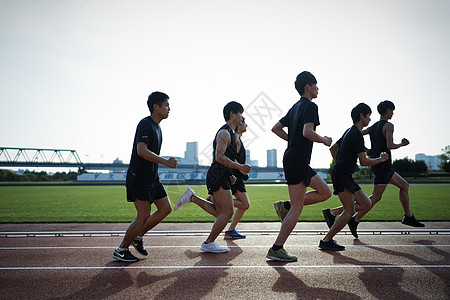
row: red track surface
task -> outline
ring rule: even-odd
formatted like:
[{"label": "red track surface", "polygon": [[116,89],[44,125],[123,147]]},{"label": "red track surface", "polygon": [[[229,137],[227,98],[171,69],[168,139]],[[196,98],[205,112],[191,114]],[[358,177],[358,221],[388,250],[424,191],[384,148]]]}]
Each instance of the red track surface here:
[{"label": "red track surface", "polygon": [[[149,255],[136,263],[130,264],[113,261],[112,253],[121,240],[122,236],[110,237],[0,237],[1,259],[0,263],[1,299],[104,299],[108,298],[153,299],[331,299],[450,299],[450,235],[441,234],[381,235],[361,235],[359,240],[354,240],[352,236],[341,234],[335,238],[339,243],[346,246],[346,250],[341,252],[321,251],[317,247],[321,236],[313,234],[303,235],[299,234],[290,236],[284,248],[299,258],[299,262],[282,263],[266,260],[265,255],[275,239],[274,235],[255,235],[244,240],[228,241],[219,236],[218,243],[229,247],[229,254],[204,254],[198,249],[205,235],[192,235],[146,236],[144,240]],[[31,231],[39,231],[33,225]]]}]

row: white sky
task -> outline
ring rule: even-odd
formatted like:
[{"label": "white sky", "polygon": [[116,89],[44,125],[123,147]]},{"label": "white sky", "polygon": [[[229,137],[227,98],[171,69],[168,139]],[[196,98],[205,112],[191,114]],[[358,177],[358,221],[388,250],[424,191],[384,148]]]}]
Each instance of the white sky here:
[{"label": "white sky", "polygon": [[[393,158],[414,157],[416,153],[441,154],[441,149],[450,143],[450,107],[447,88],[450,84],[450,0],[316,1],[89,1],[19,1],[0,0],[0,146],[75,149],[84,162],[111,162],[117,157],[128,163],[136,126],[140,119],[148,115],[146,100],[149,93],[158,89],[170,95],[171,112],[169,118],[161,123],[164,139],[161,155],[183,156],[186,142],[199,141],[199,153],[209,147],[217,130],[223,123],[222,108],[230,100],[240,101],[247,110],[247,122],[252,132],[247,133],[247,147],[262,166],[266,166],[266,149],[277,148],[279,167],[286,144],[269,130],[299,98],[293,83],[297,74],[305,69],[311,71],[318,80],[319,96],[315,101],[318,105],[321,125],[317,129],[318,134],[331,136],[335,142],[351,124],[350,109],[361,101],[373,107],[372,123],[379,118],[375,105],[387,98],[396,104],[394,142],[409,138],[411,145],[393,151]],[[313,167],[328,167],[332,159],[326,146],[315,143],[311,163]],[[263,101],[273,110],[264,112]],[[257,109],[266,116],[261,118],[255,115]],[[208,165],[205,156],[200,155],[201,162]]]}]

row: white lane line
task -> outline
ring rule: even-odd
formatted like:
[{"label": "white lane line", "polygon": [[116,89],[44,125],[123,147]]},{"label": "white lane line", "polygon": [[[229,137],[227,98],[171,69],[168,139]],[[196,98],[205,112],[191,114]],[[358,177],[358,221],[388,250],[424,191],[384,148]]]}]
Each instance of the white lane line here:
[{"label": "white lane line", "polygon": [[[5,250],[49,250],[56,249],[54,250],[75,249],[115,249],[117,246],[35,246],[31,247],[0,247],[0,251]],[[361,247],[374,248],[372,247],[381,248],[403,247],[420,248],[429,248],[446,247],[450,247],[450,245],[345,245],[346,248],[357,247]],[[145,246],[146,249],[154,249],[177,248],[199,248],[199,245],[161,245],[159,246]],[[231,246],[224,245],[224,247],[231,248],[270,248],[272,245],[251,245],[245,246],[229,245]],[[291,248],[318,247],[317,245],[316,245],[289,245],[286,247]]]},{"label": "white lane line", "polygon": [[[391,269],[400,268],[450,268],[450,265],[278,265],[274,266],[266,265],[255,265],[233,266],[227,265],[225,266],[121,266],[113,267],[109,266],[89,267],[90,266],[83,267],[71,266],[65,267],[0,267],[0,270],[23,270],[27,271],[38,270],[95,270],[118,269],[260,269],[281,268],[304,269],[309,269],[313,268],[317,269],[336,268],[393,268]],[[275,263],[281,263],[280,261]]]}]

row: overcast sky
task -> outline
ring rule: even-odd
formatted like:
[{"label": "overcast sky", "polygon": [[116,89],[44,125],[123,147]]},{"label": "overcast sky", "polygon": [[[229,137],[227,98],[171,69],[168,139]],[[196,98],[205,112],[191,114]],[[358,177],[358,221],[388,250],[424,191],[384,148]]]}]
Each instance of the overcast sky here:
[{"label": "overcast sky", "polygon": [[[433,155],[440,154],[443,147],[450,144],[449,94],[446,88],[450,86],[450,0],[316,1],[68,1],[10,1],[0,0],[0,147],[17,147],[75,149],[84,162],[111,162],[117,157],[125,162],[129,161],[136,124],[149,113],[146,104],[148,94],[156,89],[170,95],[171,116],[161,123],[164,138],[161,155],[184,156],[186,142],[199,141],[200,163],[209,164],[210,146],[217,130],[223,123],[222,107],[231,100],[243,103],[249,129],[243,139],[253,158],[266,166],[266,149],[277,149],[279,167],[286,144],[269,130],[299,98],[294,86],[295,75],[304,70],[312,72],[318,80],[319,96],[314,100],[319,106],[320,125],[317,132],[337,140],[351,124],[350,111],[359,101],[369,104],[373,110],[372,124],[380,118],[375,108],[380,101],[390,99],[396,106],[393,122],[395,126],[394,139],[398,144],[404,136],[410,140],[411,145],[393,151],[393,158],[413,157],[418,153]],[[325,145],[314,144],[311,167],[328,167],[332,157]]]}]

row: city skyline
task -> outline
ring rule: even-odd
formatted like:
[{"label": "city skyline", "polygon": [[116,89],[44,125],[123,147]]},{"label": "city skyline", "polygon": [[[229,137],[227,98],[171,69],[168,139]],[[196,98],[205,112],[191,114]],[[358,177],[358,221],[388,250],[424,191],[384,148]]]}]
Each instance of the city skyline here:
[{"label": "city skyline", "polygon": [[[76,150],[60,149],[26,149],[16,148],[15,150],[6,148],[2,148],[0,152],[0,162],[9,162],[13,161],[22,162],[30,161],[37,162],[51,162],[60,163],[64,161],[69,163],[82,162],[78,156]],[[177,157],[179,166],[189,166],[196,165],[202,167],[207,167],[210,165],[198,164],[198,142],[186,142],[186,151],[184,151],[184,157]],[[277,149],[266,149],[267,159],[267,165],[260,165],[258,160],[252,159],[250,150],[246,148],[246,163],[247,163],[254,167],[265,168],[283,168],[277,164]],[[419,153],[415,155],[415,161],[424,161],[427,166],[429,172],[435,172],[440,170],[440,164],[443,162],[440,155],[427,155],[423,153]],[[25,167],[1,167],[4,169],[9,169],[18,173],[22,173],[29,169]],[[55,172],[54,168],[58,169],[61,167],[34,167],[37,169],[47,170],[51,173]],[[117,158],[112,161],[112,165],[117,165],[128,164],[128,162],[124,162],[118,158]],[[66,152],[63,156],[59,151]],[[29,159],[30,155],[34,156],[32,160]],[[71,167],[66,167],[62,169],[71,169]],[[318,169],[328,169],[328,167],[323,168],[315,168]],[[67,155],[68,151],[71,155]],[[48,159],[49,155],[51,155],[50,159]]]}]

